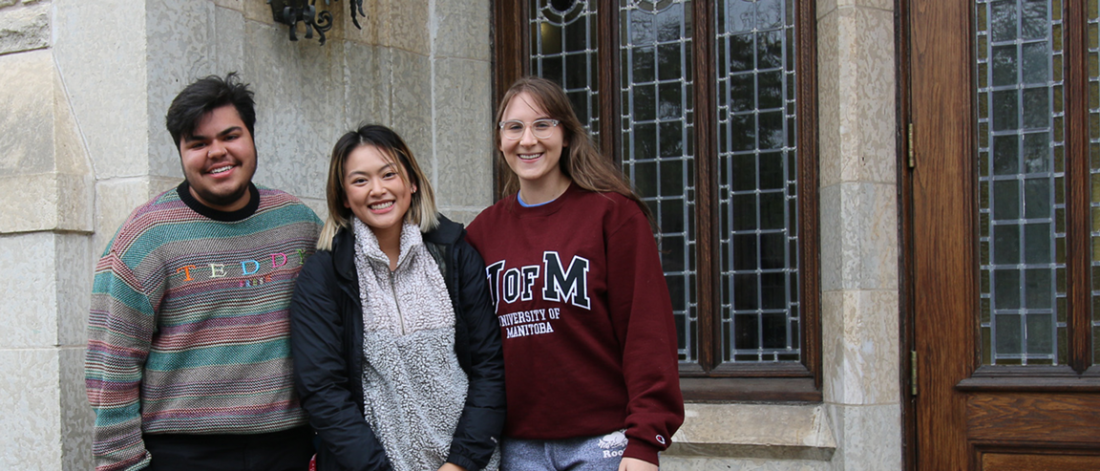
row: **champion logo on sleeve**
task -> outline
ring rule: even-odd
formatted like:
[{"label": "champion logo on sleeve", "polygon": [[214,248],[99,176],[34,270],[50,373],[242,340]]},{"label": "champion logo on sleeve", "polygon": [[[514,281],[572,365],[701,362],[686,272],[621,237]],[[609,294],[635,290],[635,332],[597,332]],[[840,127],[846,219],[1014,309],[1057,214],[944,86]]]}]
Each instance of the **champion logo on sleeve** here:
[{"label": "champion logo on sleeve", "polygon": [[667,444],[666,443],[666,439],[661,435],[656,435],[656,440],[663,445]]}]

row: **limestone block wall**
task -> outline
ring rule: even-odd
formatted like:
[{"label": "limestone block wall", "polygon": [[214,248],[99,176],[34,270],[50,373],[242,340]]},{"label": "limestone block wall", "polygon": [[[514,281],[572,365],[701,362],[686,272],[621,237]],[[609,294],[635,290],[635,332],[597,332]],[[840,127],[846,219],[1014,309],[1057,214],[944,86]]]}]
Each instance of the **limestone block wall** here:
[{"label": "limestone block wall", "polygon": [[94,229],[93,200],[94,176],[59,74],[54,66],[50,25],[52,2],[5,0],[0,1],[0,113],[0,231],[0,260],[11,268],[0,273],[0,288],[6,297],[0,308],[5,325],[0,334],[0,406],[6,427],[0,428],[0,467],[7,469],[87,470],[89,466],[82,457],[91,445],[88,429],[92,419],[83,396],[83,325],[88,306],[86,293],[90,290],[91,235]]},{"label": "limestone block wall", "polygon": [[287,26],[275,23],[265,0],[0,0],[0,110],[0,192],[0,259],[13,269],[0,274],[0,288],[10,296],[0,307],[8,328],[0,330],[0,396],[0,412],[13,427],[0,428],[0,466],[9,469],[90,470],[90,414],[83,391],[84,332],[94,263],[120,224],[138,204],[182,181],[177,150],[164,127],[164,115],[172,98],[188,83],[203,76],[237,71],[254,88],[257,101],[256,143],[259,161],[256,183],[295,193],[324,217],[328,156],[337,138],[363,121],[389,125],[406,139],[434,184],[441,211],[464,223],[492,202],[489,0],[366,0],[362,31],[353,27],[346,0],[331,2],[336,24],[322,47],[316,39],[290,42]]},{"label": "limestone block wall", "polygon": [[902,469],[902,439],[900,353],[898,199],[896,125],[897,121],[893,0],[818,0],[820,161],[822,308],[824,376],[824,398],[833,419],[838,441],[844,443],[834,461],[834,469],[851,470]]},{"label": "limestone block wall", "polygon": [[[175,147],[164,128],[164,114],[174,95],[190,81],[208,75],[237,71],[256,91],[258,117],[255,135],[259,160],[257,183],[293,192],[323,214],[327,158],[337,138],[360,122],[388,124],[404,137],[436,185],[441,209],[465,222],[491,201],[491,187],[482,183],[491,177],[491,162],[487,158],[491,116],[488,1],[366,0],[362,31],[352,25],[347,2],[334,2],[335,26],[323,47],[315,40],[289,41],[287,27],[273,22],[270,8],[263,0],[103,1],[56,0],[56,57],[96,168],[96,185],[111,193],[97,199],[97,215],[104,227],[116,227],[136,204],[182,179]],[[103,247],[110,235],[97,230],[96,249]],[[119,28],[92,27],[112,23]]]}]

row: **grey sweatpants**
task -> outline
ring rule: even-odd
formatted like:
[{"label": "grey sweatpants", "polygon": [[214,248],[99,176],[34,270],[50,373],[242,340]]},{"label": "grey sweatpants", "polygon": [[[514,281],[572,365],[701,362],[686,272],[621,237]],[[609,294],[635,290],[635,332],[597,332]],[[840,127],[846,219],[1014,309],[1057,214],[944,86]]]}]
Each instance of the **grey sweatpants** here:
[{"label": "grey sweatpants", "polygon": [[622,430],[605,435],[557,440],[529,440],[506,438],[501,442],[501,471],[617,471],[628,440]]}]

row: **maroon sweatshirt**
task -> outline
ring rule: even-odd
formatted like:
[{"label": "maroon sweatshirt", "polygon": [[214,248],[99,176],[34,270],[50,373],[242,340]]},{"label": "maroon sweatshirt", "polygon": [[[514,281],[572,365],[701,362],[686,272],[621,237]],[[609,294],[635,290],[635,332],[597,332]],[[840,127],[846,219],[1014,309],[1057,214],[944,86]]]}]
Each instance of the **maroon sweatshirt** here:
[{"label": "maroon sweatshirt", "polygon": [[653,236],[646,217],[634,201],[615,193],[595,193],[573,185],[557,200],[538,207],[522,207],[514,194],[482,212],[469,226],[467,240],[483,255],[502,334],[506,368],[507,418],[504,435],[514,438],[548,440],[599,435],[625,428],[629,443],[623,455],[657,464],[657,452],[666,449],[683,419],[683,404],[678,378],[676,334],[668,292]]}]

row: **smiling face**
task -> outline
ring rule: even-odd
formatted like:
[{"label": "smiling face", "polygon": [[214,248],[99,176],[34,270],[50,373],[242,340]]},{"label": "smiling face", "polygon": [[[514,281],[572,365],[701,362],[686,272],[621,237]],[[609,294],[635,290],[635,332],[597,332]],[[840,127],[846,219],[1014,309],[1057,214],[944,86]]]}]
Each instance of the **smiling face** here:
[{"label": "smiling face", "polygon": [[500,150],[510,168],[519,178],[521,192],[528,203],[539,203],[526,199],[529,193],[545,193],[548,189],[550,193],[561,193],[556,191],[568,186],[569,181],[561,171],[559,163],[565,145],[563,127],[559,125],[552,128],[548,138],[539,138],[534,135],[531,124],[538,119],[554,119],[542,109],[536,103],[528,92],[521,92],[512,98],[502,114],[501,121],[521,121],[526,125],[523,134],[517,139],[511,139],[502,135],[500,139]]},{"label": "smiling face", "polygon": [[192,196],[205,206],[219,211],[233,211],[243,208],[250,200],[249,185],[256,169],[256,155],[253,138],[233,105],[226,105],[215,109],[201,118],[192,135],[182,137],[179,143],[182,168]]},{"label": "smiling face", "polygon": [[406,214],[411,204],[412,194],[417,191],[416,186],[406,182],[399,162],[372,145],[361,145],[349,153],[344,165],[343,187],[346,195],[344,205],[358,218],[373,231],[380,241],[398,237]]}]

